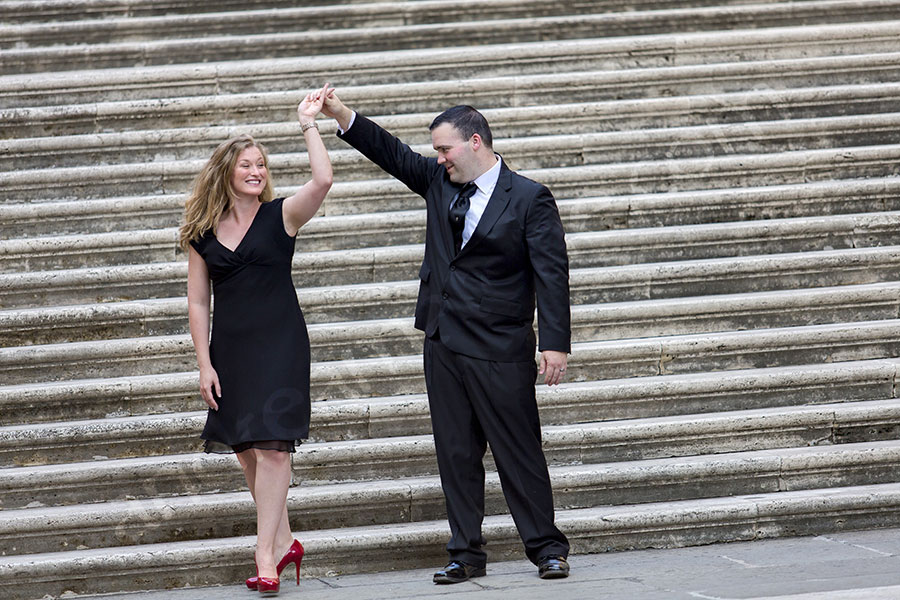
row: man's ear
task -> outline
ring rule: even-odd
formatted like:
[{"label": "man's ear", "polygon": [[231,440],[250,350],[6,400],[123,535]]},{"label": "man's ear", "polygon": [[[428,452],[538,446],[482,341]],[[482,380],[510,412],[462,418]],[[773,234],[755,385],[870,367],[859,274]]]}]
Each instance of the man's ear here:
[{"label": "man's ear", "polygon": [[478,133],[474,133],[470,139],[471,139],[473,150],[478,151],[483,145],[483,141]]}]

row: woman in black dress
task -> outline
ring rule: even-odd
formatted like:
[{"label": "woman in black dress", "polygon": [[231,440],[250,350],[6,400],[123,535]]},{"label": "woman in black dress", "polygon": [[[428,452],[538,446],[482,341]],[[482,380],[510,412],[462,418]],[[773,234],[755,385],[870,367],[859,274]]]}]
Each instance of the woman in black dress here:
[{"label": "woman in black dress", "polygon": [[[308,94],[298,106],[298,117],[307,146],[312,178],[291,197],[274,199],[265,149],[246,134],[222,143],[199,174],[185,206],[185,222],[180,231],[180,245],[188,251],[188,297],[190,330],[198,360],[201,395],[210,409],[202,436],[206,452],[234,452],[242,467],[257,508],[256,576],[247,580],[247,586],[265,593],[278,593],[280,571],[294,562],[298,578],[303,549],[290,530],[286,502],[291,476],[290,454],[308,434],[310,414],[309,374],[310,354],[308,335],[291,276],[291,264],[297,230],[317,213],[332,183],[332,167],[315,121],[329,88],[327,83],[322,89]],[[210,282],[215,300],[210,337]]]}]

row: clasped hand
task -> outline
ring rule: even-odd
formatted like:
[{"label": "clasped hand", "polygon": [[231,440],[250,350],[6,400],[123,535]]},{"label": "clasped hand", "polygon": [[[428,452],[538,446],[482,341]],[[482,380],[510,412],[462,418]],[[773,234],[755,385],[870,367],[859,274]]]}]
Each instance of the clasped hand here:
[{"label": "clasped hand", "polygon": [[326,98],[330,94],[334,93],[334,88],[331,87],[329,83],[327,83],[319,90],[313,91],[307,94],[299,104],[297,110],[299,120],[301,124],[312,122],[321,111]]}]

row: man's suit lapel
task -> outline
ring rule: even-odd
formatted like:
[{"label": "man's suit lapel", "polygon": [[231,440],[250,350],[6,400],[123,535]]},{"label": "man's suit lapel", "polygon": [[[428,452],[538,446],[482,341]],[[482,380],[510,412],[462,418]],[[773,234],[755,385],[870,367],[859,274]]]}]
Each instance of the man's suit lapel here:
[{"label": "man's suit lapel", "polygon": [[469,240],[460,252],[460,256],[478,245],[490,231],[511,200],[512,177],[511,172],[503,161],[497,183],[480,220]]}]

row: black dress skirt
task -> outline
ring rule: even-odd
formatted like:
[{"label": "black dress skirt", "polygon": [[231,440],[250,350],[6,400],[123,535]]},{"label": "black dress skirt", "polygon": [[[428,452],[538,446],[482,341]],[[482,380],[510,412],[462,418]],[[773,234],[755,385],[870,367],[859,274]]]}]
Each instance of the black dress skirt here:
[{"label": "black dress skirt", "polygon": [[246,234],[233,252],[222,245],[211,231],[191,244],[205,261],[213,287],[213,315],[210,348],[211,362],[218,375],[221,388],[218,411],[209,410],[202,436],[207,452],[240,452],[249,448],[258,448],[293,451],[296,444],[308,437],[310,417],[310,351],[308,334],[291,276],[291,264],[296,240],[285,233],[282,212],[283,197],[261,205]]}]

